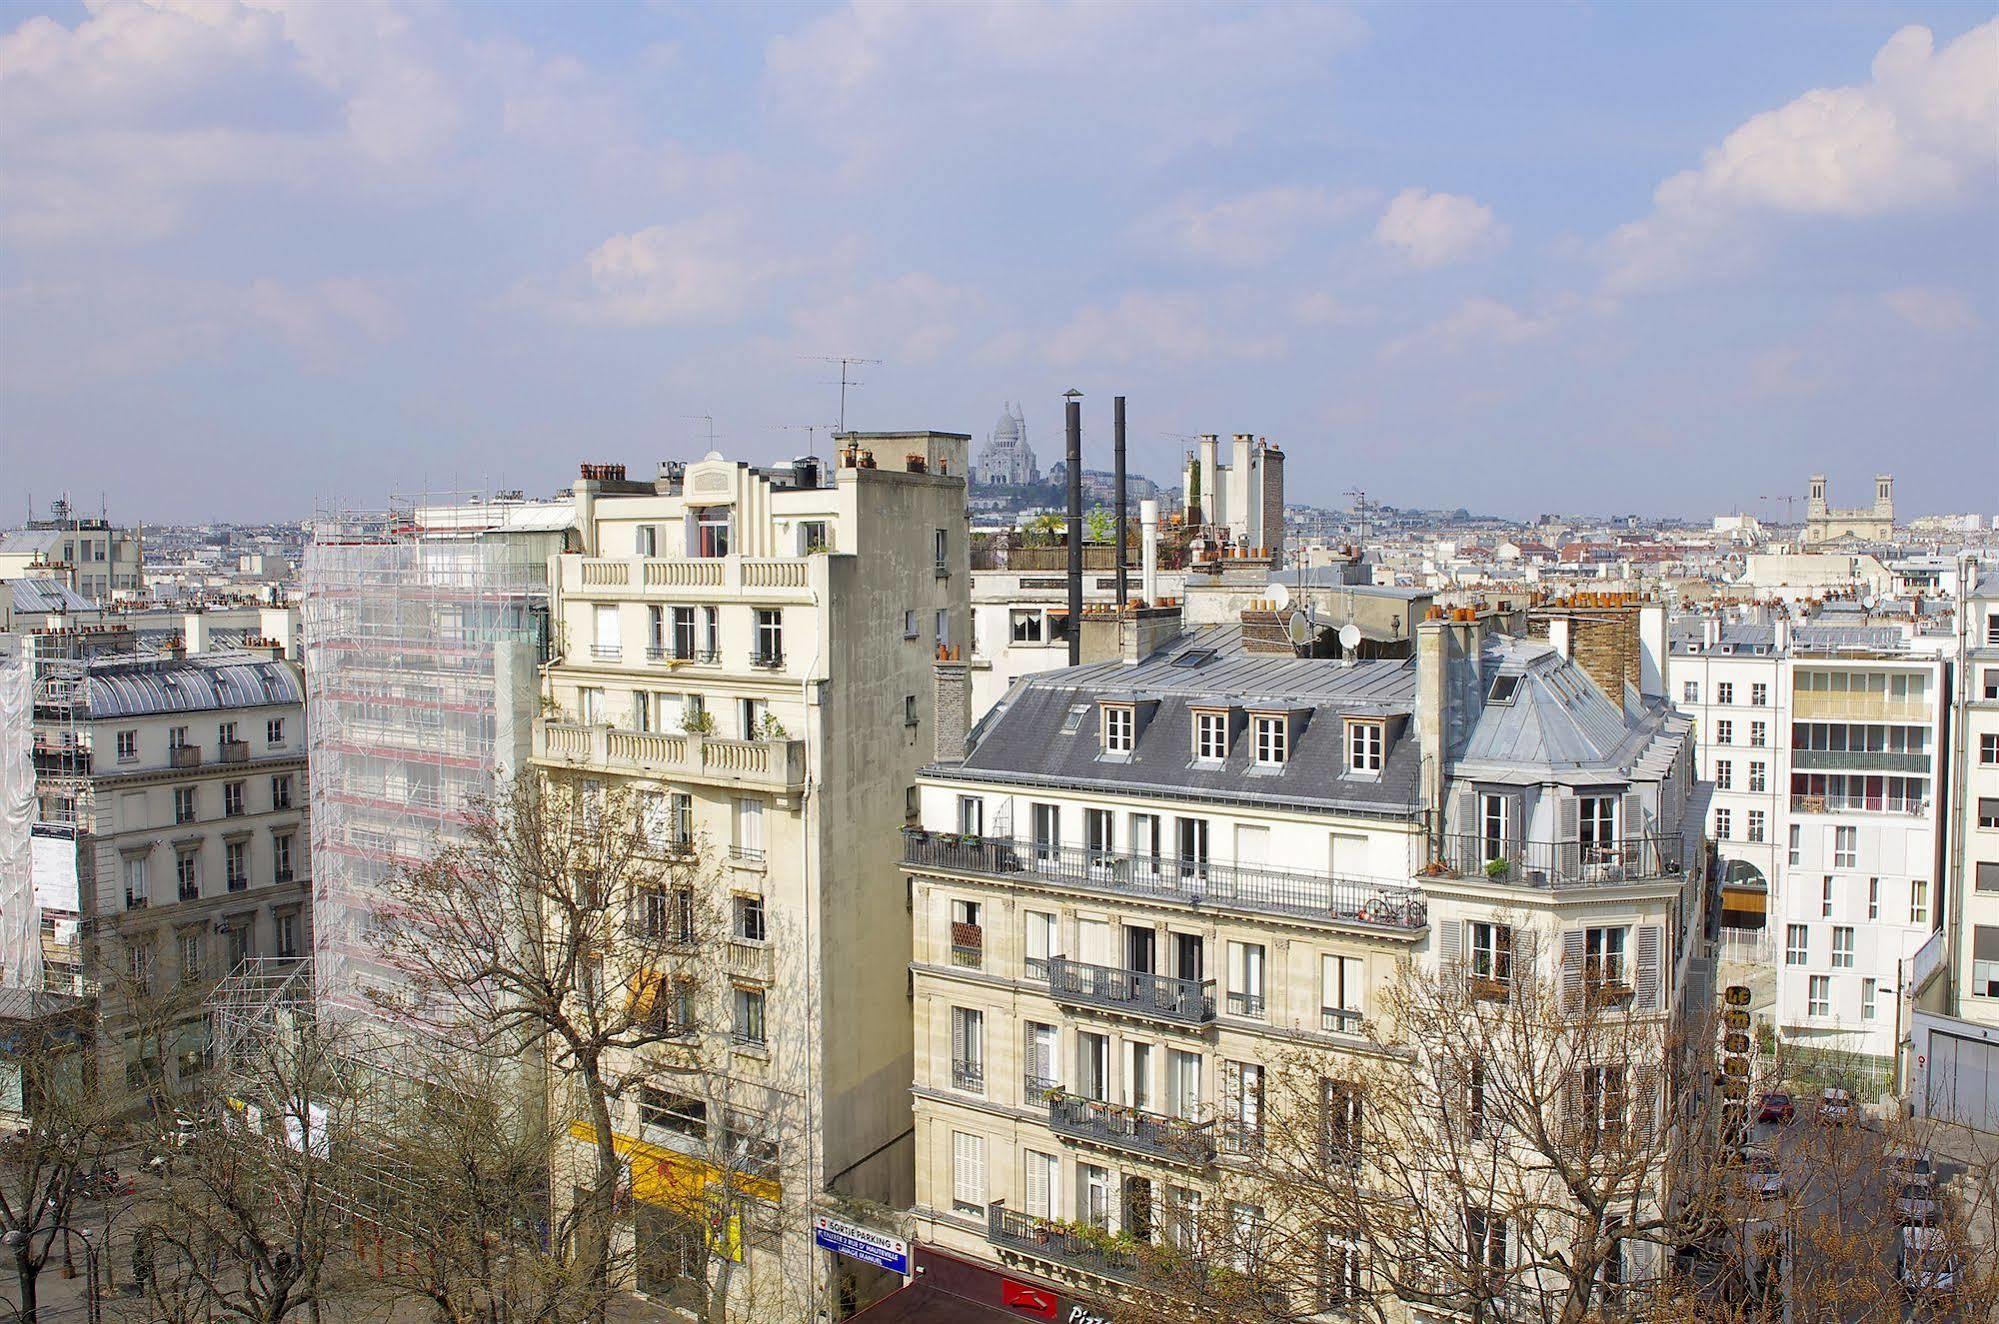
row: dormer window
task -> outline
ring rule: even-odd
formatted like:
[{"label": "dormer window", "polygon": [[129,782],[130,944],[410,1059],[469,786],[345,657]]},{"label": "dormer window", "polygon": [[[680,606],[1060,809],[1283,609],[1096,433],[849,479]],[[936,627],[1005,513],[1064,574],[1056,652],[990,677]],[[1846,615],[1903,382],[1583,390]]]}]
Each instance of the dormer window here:
[{"label": "dormer window", "polygon": [[1226,758],[1228,742],[1228,713],[1223,710],[1196,710],[1193,715],[1194,758],[1198,761],[1220,762]]},{"label": "dormer window", "polygon": [[1288,717],[1273,714],[1253,716],[1253,743],[1255,764],[1260,767],[1282,767],[1288,759]]},{"label": "dormer window", "polygon": [[1351,720],[1347,722],[1349,772],[1368,775],[1379,774],[1383,768],[1385,747],[1385,724],[1379,721]]},{"label": "dormer window", "polygon": [[1135,743],[1135,713],[1133,707],[1126,705],[1105,705],[1102,709],[1101,725],[1102,747],[1105,753],[1131,753]]}]

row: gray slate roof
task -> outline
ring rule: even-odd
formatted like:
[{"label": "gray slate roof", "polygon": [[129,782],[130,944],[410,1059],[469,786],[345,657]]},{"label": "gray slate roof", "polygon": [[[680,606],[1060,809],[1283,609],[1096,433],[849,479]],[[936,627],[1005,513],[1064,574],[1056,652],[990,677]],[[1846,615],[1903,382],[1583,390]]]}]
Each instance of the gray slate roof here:
[{"label": "gray slate roof", "polygon": [[1519,678],[1508,703],[1485,702],[1454,765],[1456,775],[1533,777],[1582,770],[1600,770],[1627,775],[1662,777],[1691,726],[1690,720],[1659,700],[1648,703],[1627,685],[1622,711],[1610,701],[1581,668],[1550,645],[1496,635],[1486,642],[1482,668],[1488,694],[1494,677],[1513,676]]},{"label": "gray slate roof", "polygon": [[56,548],[61,536],[61,529],[18,529],[0,532],[0,553],[21,553],[48,552]]},{"label": "gray slate roof", "polygon": [[174,660],[101,662],[93,664],[88,680],[88,711],[93,719],[103,719],[303,703],[303,696],[297,673],[285,662],[242,656],[218,656]]},{"label": "gray slate roof", "polygon": [[[1030,785],[1101,787],[1115,792],[1405,815],[1415,811],[1419,757],[1408,730],[1390,743],[1383,772],[1375,778],[1347,774],[1341,716],[1351,713],[1388,716],[1413,712],[1416,682],[1413,662],[1406,660],[1346,664],[1330,659],[1301,659],[1222,652],[1198,667],[1177,667],[1173,662],[1203,640],[1198,633],[1132,667],[1111,661],[1024,677],[972,733],[972,748],[962,765],[936,766],[935,774]],[[1254,769],[1252,738],[1245,724],[1220,764],[1196,763],[1192,757],[1192,709],[1205,706],[1304,710],[1303,725],[1294,729],[1289,759],[1280,769]],[[1101,755],[1098,702],[1105,699],[1139,701],[1146,713],[1130,756]],[[1079,707],[1074,732],[1062,732]]]},{"label": "gray slate roof", "polygon": [[61,580],[52,577],[34,576],[11,581],[14,610],[22,614],[63,613],[97,610],[97,604],[76,592]]}]

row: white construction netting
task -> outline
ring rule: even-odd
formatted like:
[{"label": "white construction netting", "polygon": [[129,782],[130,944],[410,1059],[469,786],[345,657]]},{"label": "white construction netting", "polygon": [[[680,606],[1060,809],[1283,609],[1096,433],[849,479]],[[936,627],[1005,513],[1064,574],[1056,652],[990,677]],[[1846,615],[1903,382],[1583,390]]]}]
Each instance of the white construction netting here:
[{"label": "white construction netting", "polygon": [[42,982],[40,916],[33,894],[32,827],[35,814],[35,776],[30,754],[33,729],[33,661],[21,637],[0,636],[0,986],[40,990]]}]

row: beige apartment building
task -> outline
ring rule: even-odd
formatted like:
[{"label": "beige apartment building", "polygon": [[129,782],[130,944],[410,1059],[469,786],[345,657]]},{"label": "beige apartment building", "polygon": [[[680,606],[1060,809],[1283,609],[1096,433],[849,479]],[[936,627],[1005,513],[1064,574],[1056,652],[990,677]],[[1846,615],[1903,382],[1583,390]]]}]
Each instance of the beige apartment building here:
[{"label": "beige apartment building", "polygon": [[[1178,1236],[1263,1142],[1266,1083],[1282,1062],[1315,1061],[1325,1080],[1379,1079],[1383,1059],[1425,1051],[1383,1016],[1383,993],[1404,967],[1502,985],[1543,969],[1566,990],[1583,983],[1662,1023],[1712,999],[1699,957],[1705,912],[1704,787],[1695,779],[1689,726],[1650,684],[1606,694],[1565,650],[1567,629],[1545,644],[1507,636],[1490,617],[1422,623],[1415,658],[1353,662],[1248,655],[1227,626],[1183,635],[1142,661],[1102,663],[1027,677],[969,734],[941,729],[937,761],[922,774],[921,825],[904,836],[904,866],[913,890],[918,1237],[942,1275],[973,1283],[990,1268],[993,1293],[1029,1286],[1082,1311],[1130,1286],[1131,1261],[1081,1227],[1158,1242]],[[1314,1309],[1337,1310],[1364,1281],[1357,1245],[1330,1245]],[[1291,1226],[1281,1208],[1229,1208],[1228,1222],[1316,1238],[1326,1230]],[[1513,1231],[1500,1219],[1467,1254],[1507,1258]],[[1657,1262],[1635,1244],[1624,1277],[1641,1279]],[[959,665],[937,666],[945,695],[967,683]],[[1328,1095],[1359,1117],[1358,1094]]]},{"label": "beige apartment building", "polygon": [[546,717],[534,729],[534,763],[645,795],[665,848],[693,852],[716,891],[701,907],[727,916],[725,990],[696,1010],[689,1039],[657,1049],[659,1075],[624,1100],[615,1143],[632,1160],[638,1290],[687,1305],[706,1214],[698,1200],[720,1156],[750,1155],[752,1210],[708,1245],[731,1255],[730,1314],[760,1319],[809,1319],[815,1299],[866,1300],[892,1284],[813,1249],[812,1217],[825,1193],[906,1208],[914,1183],[907,966],[911,920],[898,871],[898,831],[914,814],[917,769],[931,757],[935,716],[932,664],[940,648],[960,648],[969,630],[965,435],[922,432],[849,434],[831,470],[809,460],[760,470],[712,453],[696,463],[664,465],[657,481],[627,481],[621,466],[589,466],[574,492],[583,550],[559,557],[552,587],[557,657],[545,673]]}]

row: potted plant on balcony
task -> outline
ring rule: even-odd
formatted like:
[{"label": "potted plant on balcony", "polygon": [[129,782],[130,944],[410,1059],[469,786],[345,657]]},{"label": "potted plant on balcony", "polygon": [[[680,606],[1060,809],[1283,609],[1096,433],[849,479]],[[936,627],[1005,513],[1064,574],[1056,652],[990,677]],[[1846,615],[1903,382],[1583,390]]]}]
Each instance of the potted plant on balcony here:
[{"label": "potted plant on balcony", "polygon": [[781,722],[770,712],[766,711],[761,714],[756,733],[759,739],[778,742],[788,739],[788,732]]},{"label": "potted plant on balcony", "polygon": [[715,719],[707,709],[703,708],[687,714],[683,717],[682,724],[683,730],[688,734],[706,737],[715,734]]},{"label": "potted plant on balcony", "polygon": [[1444,860],[1433,860],[1422,867],[1419,871],[1419,876],[1429,878],[1455,877],[1455,872]]},{"label": "potted plant on balcony", "polygon": [[1483,868],[1487,879],[1502,880],[1509,876],[1511,869],[1510,862],[1504,858],[1497,858],[1488,861]]}]

